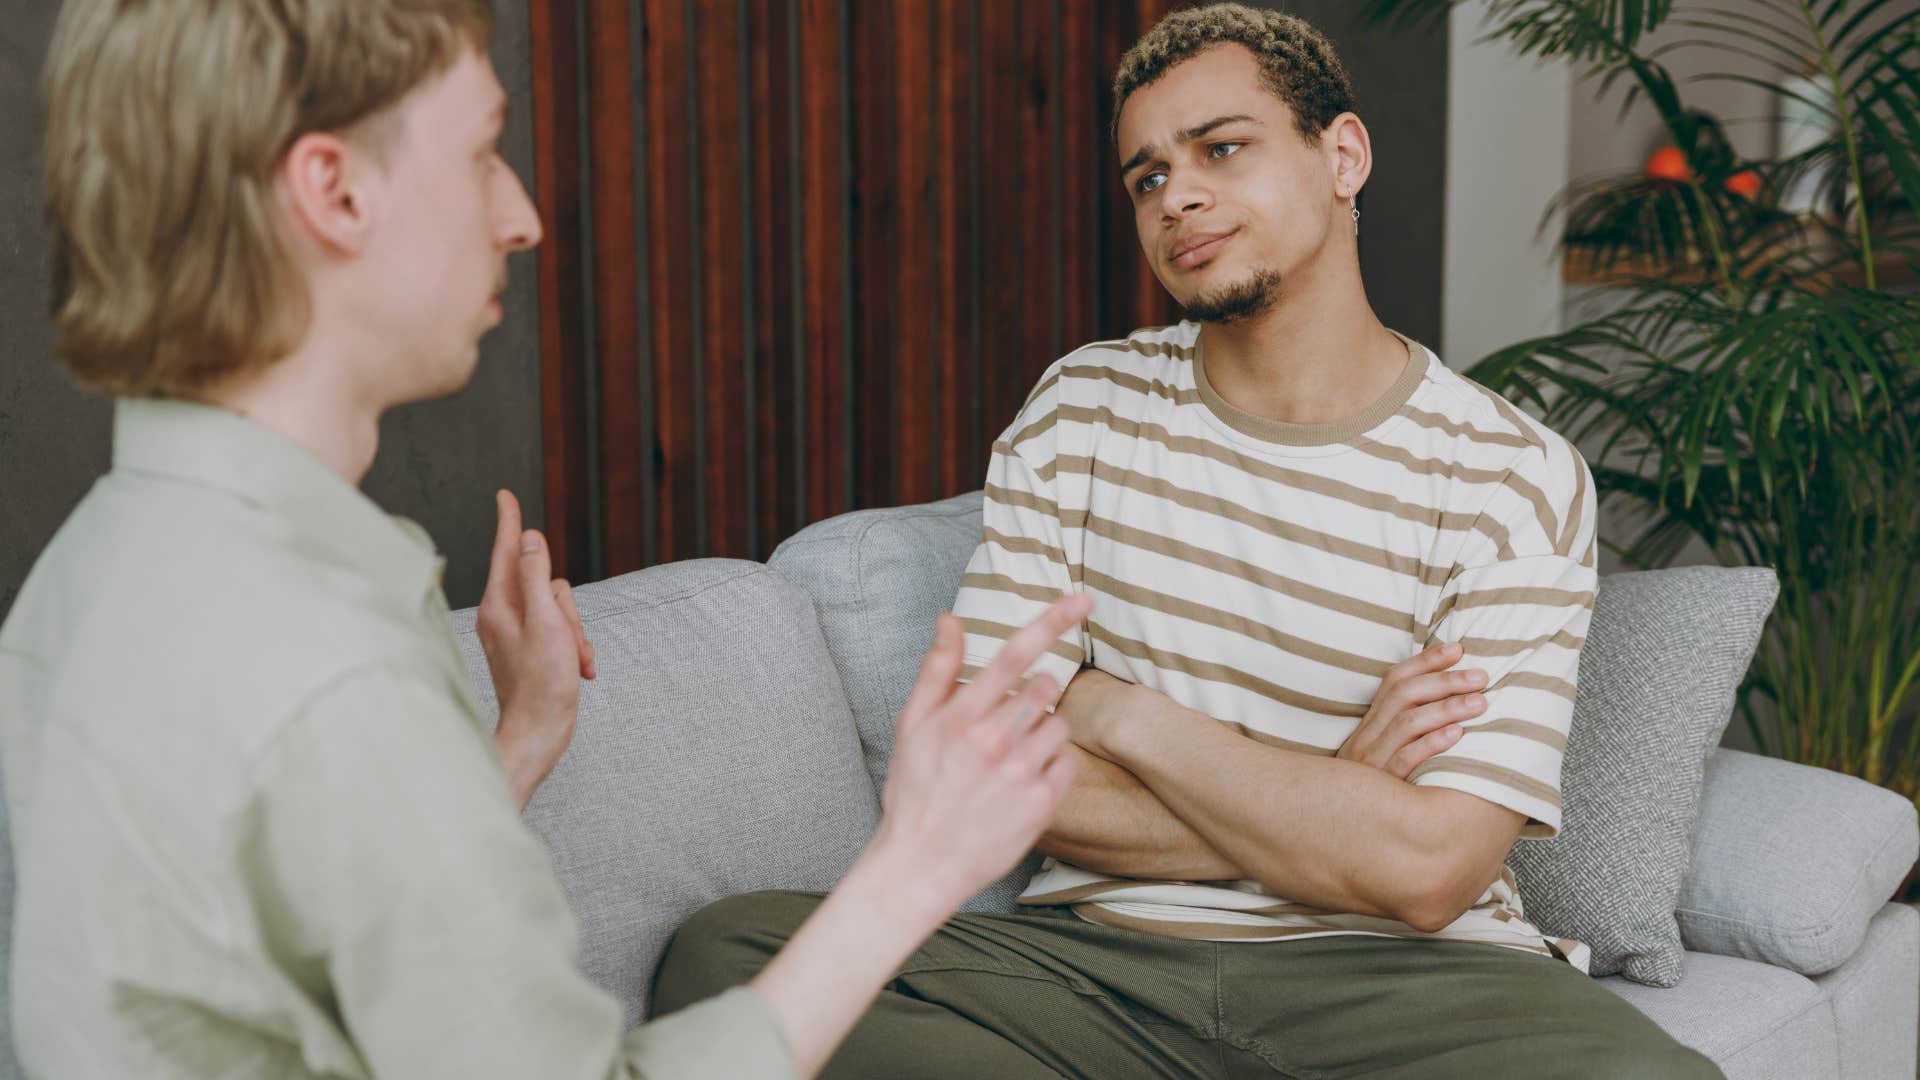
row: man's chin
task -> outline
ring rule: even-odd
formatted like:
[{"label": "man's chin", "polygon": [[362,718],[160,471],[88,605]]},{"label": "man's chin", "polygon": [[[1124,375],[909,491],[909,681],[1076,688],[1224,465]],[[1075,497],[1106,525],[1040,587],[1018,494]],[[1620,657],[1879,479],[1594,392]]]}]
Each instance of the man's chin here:
[{"label": "man's chin", "polygon": [[1205,289],[1181,304],[1187,317],[1202,323],[1232,324],[1255,317],[1270,309],[1277,300],[1281,284],[1281,275],[1273,269],[1261,269],[1238,281]]}]

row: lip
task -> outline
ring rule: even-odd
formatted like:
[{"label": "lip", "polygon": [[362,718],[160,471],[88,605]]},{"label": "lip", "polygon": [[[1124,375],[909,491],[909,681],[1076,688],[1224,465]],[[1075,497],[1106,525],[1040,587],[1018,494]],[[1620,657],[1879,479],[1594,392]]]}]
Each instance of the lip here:
[{"label": "lip", "polygon": [[1170,252],[1169,261],[1174,267],[1181,269],[1192,269],[1212,259],[1239,230],[1235,229],[1222,232],[1192,234],[1182,239]]}]

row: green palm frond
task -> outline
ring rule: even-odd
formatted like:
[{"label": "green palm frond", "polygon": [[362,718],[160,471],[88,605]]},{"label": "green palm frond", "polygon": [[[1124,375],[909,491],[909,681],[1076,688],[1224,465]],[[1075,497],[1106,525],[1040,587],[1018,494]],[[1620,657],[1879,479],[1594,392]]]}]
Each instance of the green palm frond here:
[{"label": "green palm frond", "polygon": [[[1635,172],[1578,181],[1542,217],[1563,223],[1562,244],[1626,287],[1611,314],[1493,352],[1467,374],[1537,413],[1586,451],[1606,514],[1627,516],[1632,535],[1607,542],[1629,565],[1662,566],[1698,542],[1724,563],[1775,566],[1783,587],[1740,705],[1757,742],[1766,751],[1847,771],[1920,798],[1920,293],[1882,288],[1881,271],[1903,265],[1920,277],[1920,17],[1910,0],[1703,0],[1685,5],[1614,0],[1493,0],[1484,7],[1489,34],[1525,56],[1568,58],[1603,92],[1627,83],[1624,108],[1650,102],[1688,162],[1689,180],[1653,180]],[[1783,160],[1740,161],[1711,118],[1690,110],[1666,62],[1688,49],[1737,60],[1745,70],[1701,77],[1758,87],[1829,121],[1829,137]],[[1449,0],[1364,0],[1362,16],[1385,25],[1429,24],[1451,10]],[[1727,178],[1751,167],[1762,183],[1753,200],[1730,193]],[[1775,200],[1812,187],[1813,214],[1786,214]],[[1647,41],[1664,24],[1663,45]]]}]

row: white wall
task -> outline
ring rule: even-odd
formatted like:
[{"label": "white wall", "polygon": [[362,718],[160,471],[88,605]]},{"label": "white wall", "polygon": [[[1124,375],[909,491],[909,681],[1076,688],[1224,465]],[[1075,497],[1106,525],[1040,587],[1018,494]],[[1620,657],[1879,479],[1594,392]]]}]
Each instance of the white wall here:
[{"label": "white wall", "polygon": [[1561,328],[1563,293],[1558,259],[1553,250],[1557,224],[1540,232],[1542,213],[1568,181],[1571,75],[1566,65],[1516,58],[1505,42],[1481,42],[1483,2],[1458,5],[1450,15],[1442,356],[1450,366],[1461,370],[1498,347]]}]

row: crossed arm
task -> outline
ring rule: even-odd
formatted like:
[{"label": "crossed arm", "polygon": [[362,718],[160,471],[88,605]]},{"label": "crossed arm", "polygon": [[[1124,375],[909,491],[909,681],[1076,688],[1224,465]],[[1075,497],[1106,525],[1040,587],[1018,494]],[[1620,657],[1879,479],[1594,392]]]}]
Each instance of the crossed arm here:
[{"label": "crossed arm", "polygon": [[1458,739],[1457,723],[1477,712],[1478,673],[1440,671],[1457,653],[1423,653],[1391,672],[1367,717],[1337,757],[1318,757],[1257,743],[1158,693],[1089,668],[1075,676],[1058,708],[1073,732],[1079,775],[1038,847],[1052,856],[1096,872],[1169,880],[1253,879],[1288,899],[1330,910],[1389,917],[1431,933],[1467,911],[1494,879],[1525,821],[1521,814],[1464,792],[1415,786],[1402,779],[1412,768]]}]

